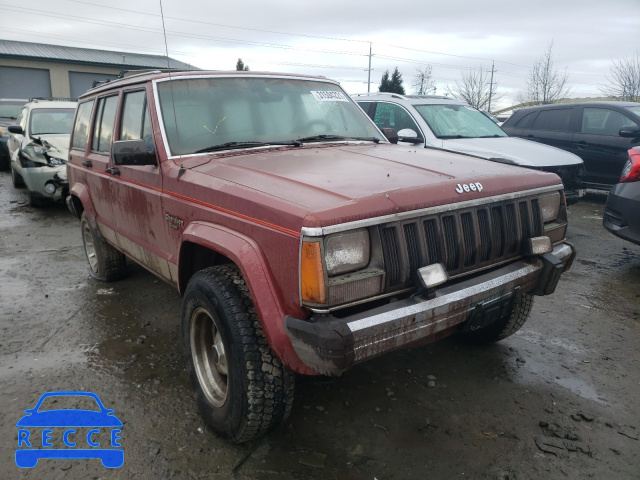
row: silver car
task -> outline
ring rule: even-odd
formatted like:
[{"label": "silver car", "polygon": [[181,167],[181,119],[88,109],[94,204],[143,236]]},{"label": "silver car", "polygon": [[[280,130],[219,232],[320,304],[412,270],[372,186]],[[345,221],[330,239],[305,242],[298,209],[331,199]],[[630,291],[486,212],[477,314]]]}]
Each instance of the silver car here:
[{"label": "silver car", "polygon": [[442,96],[401,95],[390,93],[352,94],[354,99],[381,129],[392,128],[398,133],[398,143],[443,149],[472,155],[496,162],[516,165],[556,173],[563,181],[568,202],[573,203],[586,193],[582,183],[585,172],[583,161],[577,156],[559,149],[535,142],[509,136],[493,121],[481,112],[461,101]]},{"label": "silver car", "polygon": [[32,99],[23,108],[17,120],[18,124],[9,126],[8,148],[11,161],[11,170],[13,185],[17,188],[26,187],[29,195],[29,201],[32,206],[38,206],[52,201],[63,202],[68,192],[68,186],[66,168],[71,130],[77,102],[68,101],[57,101]]}]

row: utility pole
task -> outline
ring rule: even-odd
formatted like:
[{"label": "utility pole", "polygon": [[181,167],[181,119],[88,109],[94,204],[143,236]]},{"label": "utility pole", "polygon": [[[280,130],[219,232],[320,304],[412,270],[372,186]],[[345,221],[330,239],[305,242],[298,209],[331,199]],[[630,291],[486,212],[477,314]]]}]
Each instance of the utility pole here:
[{"label": "utility pole", "polygon": [[371,71],[372,51],[372,42],[370,42],[369,64],[368,69],[368,88],[367,93],[370,93],[370,87]]},{"label": "utility pole", "polygon": [[490,83],[489,99],[488,106],[488,112],[491,113],[491,103],[493,92],[493,86],[494,66],[494,61],[492,61],[492,67]]}]

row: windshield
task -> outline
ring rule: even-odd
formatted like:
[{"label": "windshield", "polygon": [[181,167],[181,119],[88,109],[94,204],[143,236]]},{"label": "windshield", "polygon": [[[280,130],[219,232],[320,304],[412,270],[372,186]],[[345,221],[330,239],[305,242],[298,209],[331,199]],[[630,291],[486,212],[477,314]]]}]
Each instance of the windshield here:
[{"label": "windshield", "polygon": [[627,106],[626,109],[633,113],[637,116],[640,117],[640,106]]},{"label": "windshield", "polygon": [[274,143],[299,144],[298,139],[305,143],[311,141],[333,141],[351,139],[384,140],[370,120],[337,85],[323,82],[276,78],[214,78],[175,79],[171,81],[158,82],[157,86],[164,127],[172,155],[183,155],[219,149],[257,146]]},{"label": "windshield", "polygon": [[436,137],[441,139],[462,138],[506,137],[506,133],[490,119],[485,115],[479,111],[467,105],[438,104],[436,105],[416,105],[415,108],[427,123]]},{"label": "windshield", "polygon": [[0,118],[7,118],[16,119],[18,116],[21,110],[24,105],[24,102],[10,103],[6,103],[2,102],[4,103],[0,103]]},{"label": "windshield", "polygon": [[30,117],[29,135],[56,134],[69,134],[70,136],[75,109],[66,109],[49,108],[45,109],[32,109]]}]

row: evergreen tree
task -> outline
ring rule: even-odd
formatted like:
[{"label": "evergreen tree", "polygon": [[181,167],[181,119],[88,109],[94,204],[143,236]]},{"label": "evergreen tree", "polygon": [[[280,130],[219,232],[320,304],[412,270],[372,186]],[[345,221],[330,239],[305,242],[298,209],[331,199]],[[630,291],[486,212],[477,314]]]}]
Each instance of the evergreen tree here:
[{"label": "evergreen tree", "polygon": [[244,64],[244,63],[241,58],[238,58],[238,60],[236,64],[236,70],[239,71],[249,71],[249,66]]},{"label": "evergreen tree", "polygon": [[387,92],[400,94],[404,95],[405,91],[403,85],[402,77],[396,66],[390,78],[388,70],[383,74],[379,88],[379,92]]},{"label": "evergreen tree", "polygon": [[399,71],[397,67],[396,67],[391,77],[391,92],[404,95],[405,91],[403,84],[402,76]]},{"label": "evergreen tree", "polygon": [[384,74],[382,76],[380,84],[378,90],[380,92],[390,92],[390,83],[389,72],[387,69]]}]

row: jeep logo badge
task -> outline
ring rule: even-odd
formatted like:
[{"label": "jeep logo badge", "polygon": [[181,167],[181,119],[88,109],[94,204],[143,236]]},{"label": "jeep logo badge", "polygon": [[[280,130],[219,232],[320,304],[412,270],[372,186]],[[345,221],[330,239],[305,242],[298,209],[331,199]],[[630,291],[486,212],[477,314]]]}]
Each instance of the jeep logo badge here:
[{"label": "jeep logo badge", "polygon": [[481,192],[483,189],[481,183],[477,182],[473,183],[467,184],[457,184],[456,191],[457,193],[462,194],[463,192],[467,192],[474,191]]}]

